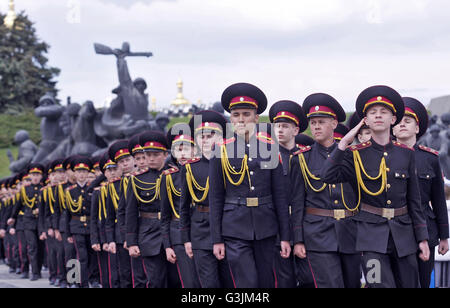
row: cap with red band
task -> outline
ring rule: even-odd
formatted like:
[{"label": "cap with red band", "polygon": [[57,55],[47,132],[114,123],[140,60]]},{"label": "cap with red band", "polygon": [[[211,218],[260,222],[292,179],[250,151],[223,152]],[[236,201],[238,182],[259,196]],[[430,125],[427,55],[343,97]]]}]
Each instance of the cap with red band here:
[{"label": "cap with red band", "polygon": [[306,116],[309,119],[313,117],[330,117],[340,122],[344,122],[346,119],[346,114],[344,110],[337,100],[331,96],[327,94],[323,93],[317,93],[308,96],[305,100],[303,106],[303,111],[308,112]]},{"label": "cap with red band", "polygon": [[264,93],[257,87],[251,84],[247,83],[238,83],[230,86],[223,92],[221,100],[222,105],[225,110],[229,112],[235,109],[256,109],[258,114],[260,114],[264,112],[267,106],[267,99]]}]

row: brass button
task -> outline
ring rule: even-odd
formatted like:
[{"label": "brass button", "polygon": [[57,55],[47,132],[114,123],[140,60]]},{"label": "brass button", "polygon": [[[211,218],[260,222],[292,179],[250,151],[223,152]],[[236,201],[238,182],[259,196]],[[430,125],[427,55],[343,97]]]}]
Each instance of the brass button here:
[{"label": "brass button", "polygon": [[337,204],[340,202],[337,200],[335,200],[334,203]]},{"label": "brass button", "polygon": [[254,172],[252,171],[250,171],[250,175],[254,175]]},{"label": "brass button", "polygon": [[427,175],[426,178],[429,179],[430,177],[430,175]]},{"label": "brass button", "polygon": [[334,184],[333,183],[332,188],[336,188],[336,185]]},{"label": "brass button", "polygon": [[387,188],[390,189],[391,188],[391,184],[387,184]]},{"label": "brass button", "polygon": [[405,174],[402,174],[402,178],[405,178],[406,177]]},{"label": "brass button", "polygon": [[391,200],[388,200],[387,203],[389,205],[393,204],[392,203]]},{"label": "brass button", "polygon": [[388,153],[386,152],[385,151],[383,155],[386,157],[388,156]]},{"label": "brass button", "polygon": [[253,192],[255,189],[255,187],[252,186],[251,189]]},{"label": "brass button", "polygon": [[386,168],[386,171],[389,172],[390,172],[390,168]]}]

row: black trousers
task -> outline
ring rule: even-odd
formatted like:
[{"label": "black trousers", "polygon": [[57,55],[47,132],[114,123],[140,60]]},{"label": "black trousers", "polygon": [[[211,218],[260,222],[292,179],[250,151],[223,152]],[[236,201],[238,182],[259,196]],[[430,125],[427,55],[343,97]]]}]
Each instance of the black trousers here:
[{"label": "black trousers", "polygon": [[17,239],[17,235],[11,235],[8,231],[5,237],[6,249],[6,253],[8,261],[9,266],[10,268],[15,270],[20,267],[20,262],[18,257],[16,254]]},{"label": "black trousers", "polygon": [[420,259],[419,256],[419,251],[417,255],[419,274],[420,284],[421,288],[428,288],[430,287],[431,279],[432,272],[434,268],[435,258],[435,247],[429,247],[430,251],[430,256],[429,260],[425,262]]},{"label": "black trousers", "polygon": [[295,288],[297,285],[295,269],[295,256],[292,252],[288,259],[282,258],[280,254],[281,248],[279,245],[274,245],[274,262],[275,284],[275,288]]},{"label": "black trousers", "polygon": [[308,259],[301,259],[297,257],[294,254],[295,263],[296,281],[297,279],[299,289],[300,288],[306,288],[304,289],[312,288],[316,288],[316,287],[314,279]]},{"label": "black trousers", "polygon": [[116,250],[116,254],[108,253],[107,254],[107,276],[105,277],[107,280],[109,288],[120,288],[121,286],[120,274],[119,267],[119,258]]},{"label": "black trousers", "polygon": [[[117,265],[116,269],[117,267],[119,274],[120,288],[132,288],[132,280],[131,261],[128,250],[124,249],[122,244],[116,244]],[[112,271],[116,270],[113,267]]]},{"label": "black trousers", "polygon": [[226,259],[219,261],[214,255],[212,250],[208,250],[194,249],[193,251],[195,264],[198,275],[199,281],[201,288],[232,288],[234,287],[229,265]]},{"label": "black trousers", "polygon": [[273,248],[275,245],[276,235],[262,240],[254,240],[250,241],[228,237],[224,238],[225,246],[225,253],[229,264],[232,277],[234,283],[234,287],[239,288],[274,288],[275,284],[273,265]]},{"label": "black trousers", "polygon": [[20,268],[22,273],[28,273],[29,271],[29,262],[27,250],[27,243],[24,230],[17,230],[17,237],[18,243],[17,248],[17,252],[19,256],[20,262]]},{"label": "black trousers", "polygon": [[132,281],[133,288],[146,288],[147,286],[147,278],[146,276],[142,258],[140,257],[135,258],[131,258],[129,257],[131,261]]},{"label": "black trousers", "polygon": [[96,253],[91,247],[89,235],[75,234],[73,236],[77,259],[80,263],[81,269],[81,287],[85,288],[89,288],[89,282],[99,281],[99,274],[98,263]]},{"label": "black trousers", "polygon": [[109,278],[110,276],[108,260],[108,252],[101,250],[101,251],[97,253],[97,261],[98,263],[100,284],[102,285],[102,288],[110,288],[110,282]]},{"label": "black trousers", "polygon": [[61,280],[59,281],[64,283],[67,279],[66,278],[66,267],[65,256],[64,243],[59,241],[55,239],[54,242],[56,252],[57,270],[57,279]]},{"label": "black trousers", "polygon": [[363,252],[362,257],[362,267],[366,278],[367,284],[369,288],[418,288],[420,287],[418,266],[416,253],[400,258],[397,253],[392,237],[390,235],[388,242],[387,254],[383,254],[374,252]]},{"label": "black trousers", "polygon": [[31,265],[32,275],[36,275],[40,274],[40,269],[38,257],[38,239],[36,230],[24,230],[25,237],[26,243],[26,248],[29,261]]},{"label": "black trousers", "polygon": [[175,252],[176,256],[176,264],[178,273],[182,288],[200,288],[200,284],[198,278],[194,260],[189,258],[186,253],[184,245],[174,245],[173,248]]},{"label": "black trousers", "polygon": [[144,267],[147,278],[147,288],[167,288],[167,263],[165,254],[162,250],[159,254],[155,256],[142,257]]}]

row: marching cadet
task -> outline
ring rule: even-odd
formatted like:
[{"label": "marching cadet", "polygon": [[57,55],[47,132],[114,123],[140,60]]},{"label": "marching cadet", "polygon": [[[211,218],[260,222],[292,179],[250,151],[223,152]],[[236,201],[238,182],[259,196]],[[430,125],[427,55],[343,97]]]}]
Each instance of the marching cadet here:
[{"label": "marching cadet", "polygon": [[[196,272],[194,260],[188,257],[185,250],[183,241],[181,237],[180,222],[180,216],[181,188],[183,179],[180,170],[182,165],[193,158],[195,154],[195,147],[193,138],[191,137],[189,124],[184,123],[178,123],[171,128],[167,134],[168,143],[171,149],[171,154],[170,156],[172,164],[169,169],[163,171],[161,178],[161,230],[166,256],[168,261],[176,266],[178,272],[179,280],[182,288],[199,288],[200,286]],[[169,282],[169,287],[173,284]]]},{"label": "marching cadet", "polygon": [[230,119],[234,129],[234,137],[226,140],[216,148],[215,156],[211,158],[209,167],[210,191],[209,196],[211,232],[214,246],[212,251],[220,261],[226,257],[229,264],[235,287],[243,288],[274,287],[273,262],[273,250],[278,232],[281,240],[281,254],[283,258],[288,258],[290,254],[289,231],[289,213],[282,179],[283,175],[282,167],[279,163],[278,152],[271,137],[261,127],[257,127],[259,116],[266,109],[267,99],[265,95],[259,88],[247,83],[239,83],[228,87],[224,92],[221,100],[223,108],[232,114]]},{"label": "marching cadet", "polygon": [[356,226],[350,217],[354,216],[354,210],[349,208],[349,204],[353,204],[352,191],[344,190],[343,185],[326,185],[318,176],[324,163],[337,146],[334,135],[339,123],[345,120],[346,115],[340,104],[330,95],[322,93],[309,95],[303,104],[315,142],[312,146],[303,147],[292,157],[291,161],[292,205],[292,210],[295,248],[295,253],[299,258],[308,260],[316,288],[358,288],[360,284],[360,257],[355,250],[355,236]]},{"label": "marching cadet", "polygon": [[80,156],[74,158],[71,162],[71,168],[74,174],[77,183],[65,189],[65,200],[66,208],[63,214],[65,217],[65,232],[67,235],[67,241],[74,244],[76,251],[77,259],[80,263],[80,286],[83,288],[89,288],[89,281],[93,287],[98,287],[97,275],[98,271],[97,259],[90,243],[90,212],[92,192],[87,184],[89,173],[92,168],[92,164],[89,158]]},{"label": "marching cadet", "polygon": [[428,261],[424,261],[418,256],[419,273],[421,288],[429,288],[431,279],[431,275],[434,268],[435,252],[435,247],[439,245],[438,254],[445,255],[448,251],[448,240],[449,234],[448,217],[442,172],[439,161],[439,152],[416,143],[424,135],[428,127],[428,114],[426,109],[421,102],[413,98],[405,97],[403,100],[405,104],[405,115],[398,125],[393,128],[393,132],[398,141],[415,150],[415,157],[417,173],[419,180],[420,193],[422,209],[426,217],[429,239],[430,257]]},{"label": "marching cadet", "polygon": [[141,256],[147,277],[147,286],[153,288],[162,288],[166,286],[167,280],[167,269],[165,255],[163,248],[160,218],[160,177],[161,171],[164,167],[164,162],[167,157],[168,144],[165,136],[158,132],[150,131],[140,135],[139,143],[145,151],[148,170],[143,170],[139,173],[131,177],[128,185],[126,199],[126,240],[130,256],[135,257]]},{"label": "marching cadet", "polygon": [[21,273],[21,265],[18,254],[18,248],[17,250],[18,242],[16,233],[14,235],[9,232],[11,227],[7,225],[7,221],[11,214],[13,206],[13,200],[12,185],[15,181],[15,177],[11,177],[5,180],[5,190],[4,194],[3,205],[2,226],[0,232],[2,234],[4,234],[6,240],[7,246],[8,264],[10,268],[9,272],[19,274]]},{"label": "marching cadet", "polygon": [[181,190],[180,221],[181,236],[184,243],[186,253],[191,259],[193,258],[198,275],[199,283],[202,288],[229,288],[233,286],[228,264],[226,259],[220,261],[214,256],[210,225],[208,196],[209,192],[209,161],[212,155],[212,149],[214,144],[223,143],[223,133],[225,132],[227,121],[222,114],[212,111],[201,111],[192,117],[189,123],[191,132],[194,136],[194,141],[198,149],[201,158],[197,158],[187,161],[181,168],[182,185]]},{"label": "marching cadet", "polygon": [[106,205],[106,198],[108,198],[108,193],[109,183],[120,182],[120,177],[121,173],[116,163],[111,160],[108,153],[106,153],[101,158],[99,162],[99,168],[106,178],[99,186],[95,187],[92,197],[91,216],[91,227],[90,231],[91,243],[93,250],[97,252],[99,260],[100,282],[103,288],[120,288],[119,267],[117,260],[116,253],[110,253],[106,230],[106,221],[108,217],[108,211]]},{"label": "marching cadet", "polygon": [[[398,142],[391,140],[391,128],[402,120],[405,110],[402,98],[396,91],[386,86],[374,86],[363,91],[359,96],[356,103],[356,109],[360,118],[364,119],[343,138],[323,167],[321,177],[325,183],[333,183],[350,182],[358,195],[357,207],[360,211],[354,218],[357,224],[357,233],[356,250],[362,252],[363,269],[366,275],[367,282],[370,287],[419,287],[419,279],[416,252],[421,249],[420,258],[426,262],[429,258],[428,233],[425,217],[420,204],[420,195],[416,171],[414,151]],[[348,148],[364,123],[371,128],[371,141]]]},{"label": "marching cadet", "polygon": [[[125,234],[119,229],[122,222],[125,226],[125,194],[130,177],[134,170],[134,161],[128,146],[128,140],[119,140],[111,145],[108,151],[110,160],[116,164],[121,172],[121,176],[120,181],[115,181],[112,185],[108,185],[108,196],[106,200],[106,206],[108,210],[105,225],[105,229],[110,253],[115,254],[119,268],[120,284],[121,288],[133,288],[133,276],[130,256],[124,245],[125,239]],[[119,201],[123,198],[122,205]],[[113,190],[113,194],[110,194],[111,189]]]},{"label": "marching cadet", "polygon": [[34,163],[28,167],[28,175],[31,181],[30,185],[21,187],[20,194],[8,223],[14,227],[18,216],[19,212],[23,212],[23,226],[27,249],[28,256],[31,264],[32,274],[31,281],[35,281],[41,278],[40,268],[38,258],[38,239],[37,232],[38,216],[39,212],[38,207],[38,199],[40,191],[42,187],[42,181],[44,170],[44,166]]},{"label": "marching cadet", "polygon": [[[290,169],[290,158],[300,149],[296,142],[296,137],[307,129],[308,123],[301,106],[295,102],[286,100],[277,102],[270,108],[269,115],[270,122],[273,123],[273,127],[275,135],[279,144],[280,160],[283,167],[283,173],[285,182],[284,186],[286,190],[286,195],[290,194],[291,187],[289,179]],[[294,254],[288,259],[282,258],[280,254],[280,242],[278,237],[275,247],[274,266],[274,271],[277,283],[276,287],[283,288],[293,288],[297,287],[297,279],[302,286],[311,285],[313,281],[308,265],[303,259],[297,259],[297,266],[299,269],[296,274],[295,265],[296,260]],[[293,245],[291,233],[291,250]],[[300,277],[295,277],[297,273]],[[292,226],[291,220],[289,225]]]}]

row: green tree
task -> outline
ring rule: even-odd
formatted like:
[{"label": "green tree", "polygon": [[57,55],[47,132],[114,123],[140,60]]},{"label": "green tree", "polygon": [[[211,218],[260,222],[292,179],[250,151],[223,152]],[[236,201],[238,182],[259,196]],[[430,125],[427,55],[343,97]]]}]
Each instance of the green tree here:
[{"label": "green tree", "polygon": [[60,69],[48,66],[48,59],[46,55],[50,46],[46,43],[38,39],[34,25],[23,12],[19,13],[12,29],[7,28],[3,23],[5,15],[0,13],[0,111],[5,109],[21,111],[25,108],[34,107],[42,96],[47,92],[57,94],[55,77],[59,75]]}]

